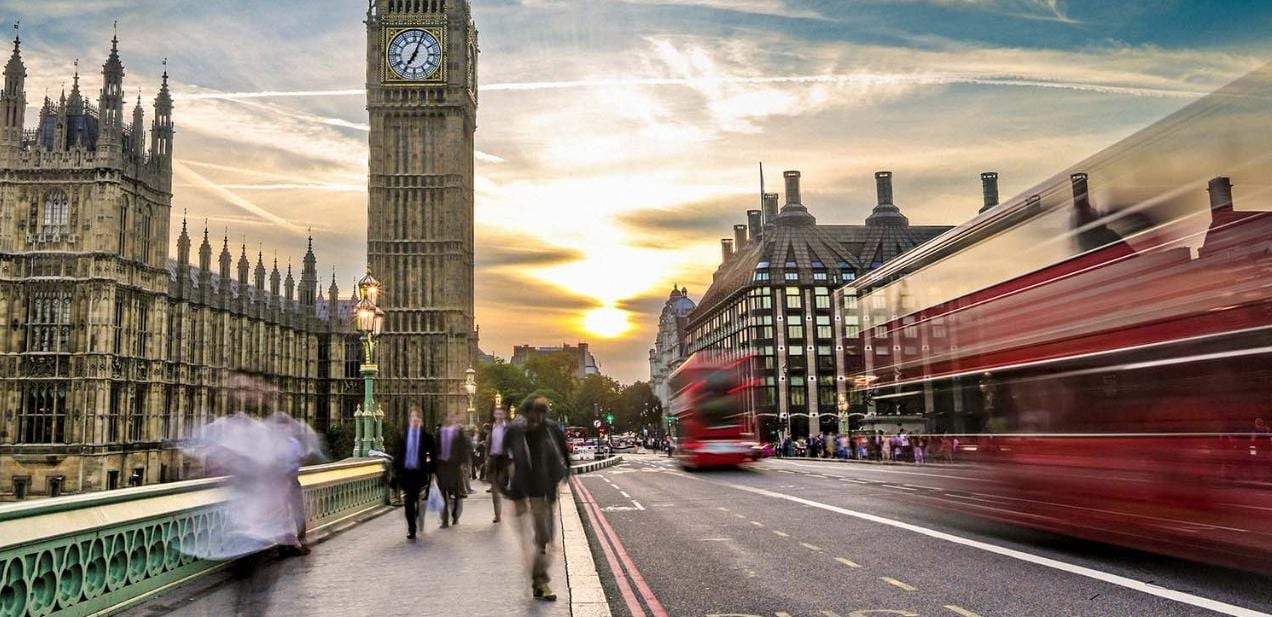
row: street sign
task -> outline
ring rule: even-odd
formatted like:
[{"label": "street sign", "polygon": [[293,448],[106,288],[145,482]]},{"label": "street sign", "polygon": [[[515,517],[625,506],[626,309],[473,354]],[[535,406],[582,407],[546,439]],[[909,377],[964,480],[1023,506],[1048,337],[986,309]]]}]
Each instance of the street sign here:
[{"label": "street sign", "polygon": [[594,427],[599,429],[602,425],[602,421],[600,419],[596,419],[593,423]]}]

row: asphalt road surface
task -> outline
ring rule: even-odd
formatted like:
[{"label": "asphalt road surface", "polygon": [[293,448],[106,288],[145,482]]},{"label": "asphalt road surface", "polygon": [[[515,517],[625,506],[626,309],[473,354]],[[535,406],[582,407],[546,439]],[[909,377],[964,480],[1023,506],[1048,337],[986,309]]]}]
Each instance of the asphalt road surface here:
[{"label": "asphalt road surface", "polygon": [[893,615],[914,617],[1067,616],[1135,616],[1272,615],[1272,582],[1270,578],[997,523],[942,506],[982,502],[986,508],[1010,507],[1009,501],[970,492],[946,492],[925,484],[943,476],[965,477],[974,471],[955,468],[848,464],[807,460],[766,460],[747,469],[710,472],[685,472],[663,455],[626,455],[624,464],[573,478],[575,492],[614,615],[633,617],[871,617]]}]

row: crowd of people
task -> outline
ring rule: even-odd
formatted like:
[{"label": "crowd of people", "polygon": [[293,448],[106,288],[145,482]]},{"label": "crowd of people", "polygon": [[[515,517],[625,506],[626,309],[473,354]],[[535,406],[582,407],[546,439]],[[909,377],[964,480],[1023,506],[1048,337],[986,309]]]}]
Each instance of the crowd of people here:
[{"label": "crowd of people", "polygon": [[[548,601],[557,599],[549,584],[550,544],[554,541],[558,487],[568,476],[571,465],[564,431],[548,417],[549,401],[541,396],[530,396],[521,404],[519,417],[510,422],[501,408],[494,411],[493,422],[475,430],[461,426],[460,414],[453,414],[430,431],[424,427],[419,404],[411,404],[408,423],[390,453],[372,453],[389,459],[389,485],[403,496],[408,541],[414,541],[427,512],[436,512],[443,529],[459,524],[474,480],[487,481],[494,511],[493,525],[503,522],[505,505],[508,501],[521,535],[533,597]],[[307,425],[280,412],[268,414],[264,404],[271,396],[267,386],[244,376],[242,386],[255,402],[247,410],[217,420],[202,429],[200,436],[186,446],[187,452],[203,461],[207,475],[226,477],[227,495],[223,522],[207,541],[182,545],[180,549],[198,558],[231,562],[239,583],[234,614],[261,615],[268,605],[274,569],[262,567],[272,556],[306,555],[307,512],[299,476],[301,466],[325,461],[321,440]]]},{"label": "crowd of people", "polygon": [[519,408],[521,415],[509,423],[502,409],[495,409],[493,423],[483,426],[482,431],[466,431],[460,424],[460,414],[453,414],[430,434],[423,425],[419,405],[411,405],[408,425],[400,445],[392,454],[392,485],[402,490],[408,542],[415,540],[426,511],[438,511],[442,529],[460,524],[464,500],[473,494],[472,479],[489,482],[494,512],[493,525],[503,521],[503,500],[510,500],[524,539],[533,597],[551,602],[557,598],[549,585],[550,549],[556,527],[556,502],[558,486],[568,476],[570,465],[568,449],[563,429],[547,418],[550,403],[542,396],[531,396]]},{"label": "crowd of people", "polygon": [[817,458],[850,460],[904,461],[922,464],[935,461],[954,462],[959,446],[959,438],[946,435],[930,435],[908,432],[899,428],[895,433],[888,434],[883,431],[865,432],[850,434],[824,433],[795,438],[785,437],[777,448],[775,454],[780,457]]}]

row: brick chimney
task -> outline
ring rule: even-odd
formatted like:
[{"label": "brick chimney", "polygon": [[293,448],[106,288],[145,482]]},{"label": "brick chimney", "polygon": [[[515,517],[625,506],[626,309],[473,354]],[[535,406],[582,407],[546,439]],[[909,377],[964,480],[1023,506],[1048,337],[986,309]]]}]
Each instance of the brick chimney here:
[{"label": "brick chimney", "polygon": [[1233,206],[1232,185],[1229,178],[1221,176],[1210,180],[1208,184],[1208,190],[1210,202],[1210,207],[1212,211],[1233,211]]},{"label": "brick chimney", "polygon": [[735,250],[741,250],[744,245],[746,244],[748,227],[747,225],[738,224],[733,226],[734,234],[734,244]]},{"label": "brick chimney", "polygon": [[984,213],[999,204],[998,176],[997,172],[985,172],[981,174],[983,198],[983,205],[978,213]]},{"label": "brick chimney", "polygon": [[753,241],[758,240],[761,236],[763,232],[762,227],[762,214],[761,210],[748,210],[747,214],[749,238]]},{"label": "brick chimney", "polygon": [[733,243],[733,239],[725,238],[721,240],[722,258],[722,262],[727,262],[732,258],[734,250]]},{"label": "brick chimney", "polygon": [[784,171],[783,176],[785,180],[787,204],[792,205],[802,204],[800,189],[800,181],[801,173],[798,171]]}]

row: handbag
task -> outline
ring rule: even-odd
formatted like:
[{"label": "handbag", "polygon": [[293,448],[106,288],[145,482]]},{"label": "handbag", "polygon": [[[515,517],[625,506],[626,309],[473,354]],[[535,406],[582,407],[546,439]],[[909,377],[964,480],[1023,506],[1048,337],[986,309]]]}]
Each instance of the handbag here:
[{"label": "handbag", "polygon": [[435,479],[430,483],[426,508],[428,512],[438,513],[442,511],[444,506],[443,497]]}]

